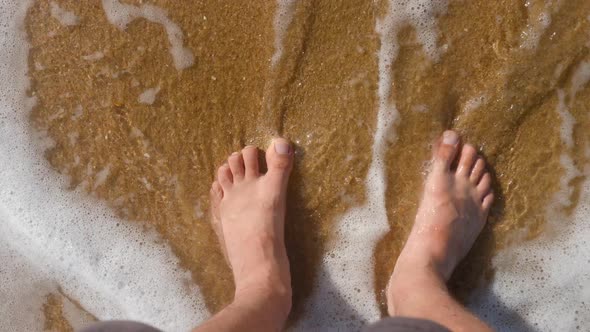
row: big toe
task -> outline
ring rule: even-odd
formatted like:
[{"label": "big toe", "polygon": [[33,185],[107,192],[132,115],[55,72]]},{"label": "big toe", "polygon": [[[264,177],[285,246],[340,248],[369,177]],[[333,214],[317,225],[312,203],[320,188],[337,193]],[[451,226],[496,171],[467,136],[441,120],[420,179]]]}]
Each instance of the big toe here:
[{"label": "big toe", "polygon": [[459,143],[459,135],[453,131],[449,130],[445,131],[442,137],[439,141],[434,153],[434,172],[446,172],[450,170],[451,165],[455,159]]},{"label": "big toe", "polygon": [[266,175],[282,185],[286,186],[293,164],[293,149],[288,140],[281,138],[276,138],[272,143],[266,152],[266,160],[268,171]]}]

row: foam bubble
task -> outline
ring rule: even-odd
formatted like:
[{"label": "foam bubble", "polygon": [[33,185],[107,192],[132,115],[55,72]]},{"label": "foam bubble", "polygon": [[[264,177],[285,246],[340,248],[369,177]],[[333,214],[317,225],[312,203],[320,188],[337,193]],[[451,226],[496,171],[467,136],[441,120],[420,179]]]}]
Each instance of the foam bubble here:
[{"label": "foam bubble", "polygon": [[74,13],[66,10],[60,7],[57,3],[52,1],[50,4],[50,9],[51,15],[63,25],[66,26],[73,26],[78,25],[80,20],[78,16]]},{"label": "foam bubble", "polygon": [[[0,42],[3,62],[0,63],[0,98],[2,102],[0,109],[0,198],[0,251],[3,266],[0,270],[0,289],[5,303],[0,310],[0,317],[4,329],[12,331],[41,331],[43,322],[41,307],[47,293],[56,293],[59,286],[69,297],[80,301],[81,305],[100,319],[132,319],[152,324],[167,330],[187,330],[209,316],[198,289],[192,285],[190,274],[178,267],[179,262],[170,249],[156,233],[144,231],[142,225],[120,221],[109,208],[80,191],[68,191],[66,181],[51,170],[43,155],[45,149],[52,144],[51,140],[38,141],[30,126],[29,114],[36,101],[28,96],[27,61],[29,49],[23,24],[30,1],[4,0],[0,2]],[[103,170],[95,175],[97,183],[107,180],[109,171]],[[66,315],[74,314],[69,310]]]},{"label": "foam bubble", "polygon": [[573,103],[573,100],[579,91],[590,82],[590,61],[583,61],[575,70],[572,77],[570,93],[571,98],[570,105]]},{"label": "foam bubble", "polygon": [[577,93],[590,82],[590,62],[582,61],[574,71],[571,80],[569,92],[569,96],[563,89],[557,89],[558,103],[556,111],[560,116],[562,121],[561,128],[561,139],[568,148],[572,148],[574,144],[573,139],[573,129],[576,123],[575,119],[569,111],[569,110],[575,103]]},{"label": "foam bubble", "polygon": [[273,55],[271,59],[271,66],[273,67],[277,65],[282,57],[284,51],[283,47],[284,41],[285,36],[293,18],[293,10],[297,0],[277,0],[277,10],[275,14],[274,21],[275,40],[274,44],[275,46],[275,50]]},{"label": "foam bubble", "polygon": [[524,5],[527,9],[528,18],[526,28],[521,33],[521,48],[527,49],[531,50],[537,48],[540,40],[544,33],[551,23],[551,15],[552,11],[557,10],[561,4],[561,0],[553,1],[555,0],[527,0]]},{"label": "foam bubble", "polygon": [[[448,1],[420,0],[388,0],[389,7],[386,16],[382,19],[378,20],[377,26],[377,30],[382,36],[382,40],[388,41],[388,49],[382,49],[385,53],[390,54],[389,58],[394,60],[397,56],[399,45],[395,42],[389,42],[397,39],[397,35],[403,27],[410,25],[416,30],[418,40],[423,47],[424,51],[429,58],[433,60],[438,60],[444,49],[438,48],[438,31],[436,17],[445,13],[448,5]],[[388,66],[393,65],[390,62]]]},{"label": "foam bubble", "polygon": [[100,51],[98,51],[96,52],[82,57],[82,58],[87,61],[97,61],[102,59],[103,57],[104,59],[104,53]]},{"label": "foam bubble", "polygon": [[487,95],[483,94],[483,95],[476,96],[466,101],[463,107],[463,114],[467,114],[479,108],[486,103],[488,99]]},{"label": "foam bubble", "polygon": [[95,176],[95,180],[93,188],[95,190],[99,187],[105,184],[110,174],[112,165],[108,163],[108,165],[98,172]]},{"label": "foam bubble", "polygon": [[144,91],[138,98],[138,102],[142,104],[152,105],[155,101],[160,90],[160,89],[161,88],[157,87],[155,88],[151,88]]},{"label": "foam bubble", "polygon": [[573,137],[573,129],[576,121],[572,114],[570,113],[565,101],[566,95],[565,91],[560,88],[557,92],[558,98],[558,103],[556,111],[560,116],[562,121],[560,131],[561,138],[567,148],[572,148],[574,144]]},{"label": "foam bubble", "polygon": [[[561,118],[561,124],[560,133],[562,141],[568,149],[574,148],[574,127],[576,124],[576,120],[568,109],[575,103],[576,96],[580,89],[590,81],[590,68],[586,62],[582,62],[575,71],[571,79],[571,87],[569,97],[569,103],[566,105],[566,92],[560,88],[557,92],[558,98],[558,103],[556,109]],[[553,204],[549,205],[547,213],[551,217],[556,218],[556,211],[560,211],[560,208],[571,205],[571,197],[574,190],[569,184],[577,177],[583,174],[575,165],[574,161],[567,153],[563,153],[560,157],[560,162],[566,173],[560,179],[561,192],[558,192],[553,199]]]},{"label": "foam bubble", "polygon": [[63,313],[64,317],[71,325],[74,330],[77,331],[85,327],[94,322],[95,318],[91,315],[78,306],[78,304],[74,302],[70,299],[61,295],[60,293],[61,298],[63,307]]},{"label": "foam bubble", "polygon": [[3,266],[0,270],[0,281],[4,285],[0,285],[0,294],[2,294],[3,304],[0,308],[0,318],[3,323],[3,328],[9,331],[43,331],[43,321],[41,318],[42,306],[45,295],[57,288],[51,282],[38,277],[40,274],[33,264],[14,248],[12,247],[11,242],[4,239],[5,234],[3,229],[4,219],[0,216],[0,256],[3,262]]},{"label": "foam bubble", "polygon": [[181,29],[178,25],[168,18],[166,11],[153,5],[143,4],[139,6],[135,6],[121,3],[119,0],[102,0],[103,7],[108,20],[112,24],[122,30],[126,29],[127,25],[138,18],[143,18],[154,23],[160,24],[165,28],[170,44],[170,50],[176,70],[184,70],[194,65],[194,53],[189,49],[184,47],[184,35]]}]

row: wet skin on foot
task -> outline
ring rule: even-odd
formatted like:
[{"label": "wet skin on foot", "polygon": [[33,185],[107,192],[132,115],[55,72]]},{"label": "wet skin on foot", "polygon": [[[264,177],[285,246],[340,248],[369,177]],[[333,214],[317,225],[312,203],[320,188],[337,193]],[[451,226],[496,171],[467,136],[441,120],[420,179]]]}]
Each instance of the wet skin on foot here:
[{"label": "wet skin on foot", "polygon": [[[389,293],[395,292],[396,285],[404,285],[406,279],[417,272],[434,274],[444,282],[448,281],[457,264],[466,256],[484,227],[494,198],[491,186],[492,177],[486,169],[485,161],[469,143],[461,146],[459,135],[453,131],[446,131],[434,147],[432,168],[425,182],[424,191],[414,224],[407,241],[398,259],[389,283]],[[390,313],[395,313],[393,306],[390,302]]]},{"label": "wet skin on foot", "polygon": [[291,145],[287,140],[278,138],[274,140],[266,152],[267,173],[261,175],[258,159],[259,153],[257,147],[247,146],[242,151],[233,153],[223,165],[218,169],[216,181],[212,184],[211,193],[212,224],[229,265],[232,270],[236,287],[236,294],[269,293],[278,298],[288,313],[291,303],[291,283],[289,265],[284,240],[284,228],[286,204],[287,186],[293,163],[293,153]]}]

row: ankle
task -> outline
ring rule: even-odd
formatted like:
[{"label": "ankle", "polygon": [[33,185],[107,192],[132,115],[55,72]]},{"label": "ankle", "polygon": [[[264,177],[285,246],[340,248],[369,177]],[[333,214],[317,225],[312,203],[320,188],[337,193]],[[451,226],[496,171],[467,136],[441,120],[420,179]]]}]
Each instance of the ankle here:
[{"label": "ankle", "polygon": [[235,250],[230,253],[229,258],[236,286],[236,289],[240,289],[241,285],[256,285],[281,284],[290,285],[289,263],[284,243],[275,239],[274,237],[268,234],[258,234],[246,238],[249,247],[247,251],[241,250]]},{"label": "ankle", "polygon": [[453,254],[458,249],[451,246],[454,246],[446,240],[449,236],[444,230],[430,230],[424,231],[418,235],[412,233],[407,243],[398,260],[403,268],[411,268],[415,270],[424,269],[434,272],[441,276],[445,283],[449,279],[460,258]]},{"label": "ankle", "polygon": [[288,265],[286,268],[275,264],[271,264],[268,266],[259,266],[256,271],[251,271],[247,277],[236,281],[236,285],[235,298],[238,299],[242,298],[259,299],[272,303],[288,311],[291,309],[291,303],[292,293],[290,275]]},{"label": "ankle", "polygon": [[446,286],[446,280],[438,268],[436,262],[426,257],[407,257],[402,254],[397,262],[387,287],[386,293],[388,308],[388,312],[391,316],[398,315],[402,315],[406,312],[405,308],[413,306],[410,302],[415,301],[421,301],[422,298],[438,294],[448,294],[448,290]]},{"label": "ankle", "polygon": [[273,276],[262,278],[252,279],[245,282],[236,287],[234,299],[234,303],[239,303],[252,308],[259,308],[260,311],[279,320],[285,320],[290,312],[292,305],[292,294],[291,285]]}]

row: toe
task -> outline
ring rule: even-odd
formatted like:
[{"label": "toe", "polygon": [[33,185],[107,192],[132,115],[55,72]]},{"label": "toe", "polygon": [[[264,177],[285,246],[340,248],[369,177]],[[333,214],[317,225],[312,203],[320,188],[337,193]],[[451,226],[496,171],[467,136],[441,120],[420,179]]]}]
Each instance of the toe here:
[{"label": "toe", "polygon": [[232,173],[228,164],[223,164],[218,170],[217,179],[219,183],[224,191],[230,189],[233,183],[233,177]]},{"label": "toe", "polygon": [[477,158],[477,151],[473,146],[469,144],[465,144],[461,152],[458,166],[457,171],[457,175],[462,176],[468,178],[475,163]]},{"label": "toe", "polygon": [[485,173],[482,178],[480,182],[478,184],[476,188],[476,190],[480,199],[484,197],[490,192],[491,186],[491,176],[489,173]]},{"label": "toe", "polygon": [[485,162],[483,158],[479,157],[476,162],[472,170],[471,169],[470,181],[473,185],[477,185],[480,181],[481,178],[485,171]]},{"label": "toe", "polygon": [[259,171],[258,150],[255,146],[246,146],[242,151],[243,158],[245,167],[245,178],[255,178],[259,176]]},{"label": "toe", "polygon": [[212,185],[210,193],[211,193],[212,203],[219,203],[223,197],[223,189],[218,181],[214,181]]},{"label": "toe", "polygon": [[212,185],[210,192],[210,204],[212,215],[215,219],[219,220],[220,219],[219,210],[219,206],[221,201],[223,197],[223,189],[217,180]]},{"label": "toe", "polygon": [[459,142],[459,137],[457,133],[449,130],[450,131],[445,131],[442,137],[439,142],[437,147],[434,153],[434,165],[433,170],[436,172],[445,172],[449,171],[450,167],[454,160],[456,156]]},{"label": "toe", "polygon": [[291,173],[293,162],[293,150],[291,144],[286,139],[278,138],[272,141],[272,143],[266,152],[266,160],[268,169],[267,176],[275,181],[279,185],[286,187],[290,173]]},{"label": "toe", "polygon": [[482,204],[482,208],[486,216],[488,215],[490,209],[493,204],[495,198],[493,193],[488,193],[484,198]]},{"label": "toe", "polygon": [[245,170],[244,161],[242,154],[239,152],[234,152],[228,159],[228,163],[233,176],[233,178],[234,182],[238,182],[244,179],[245,174]]},{"label": "toe", "polygon": [[215,181],[212,186],[210,192],[211,221],[211,225],[218,239],[223,254],[227,262],[227,255],[225,247],[225,243],[219,210],[221,201],[223,197],[223,190],[219,182]]}]

